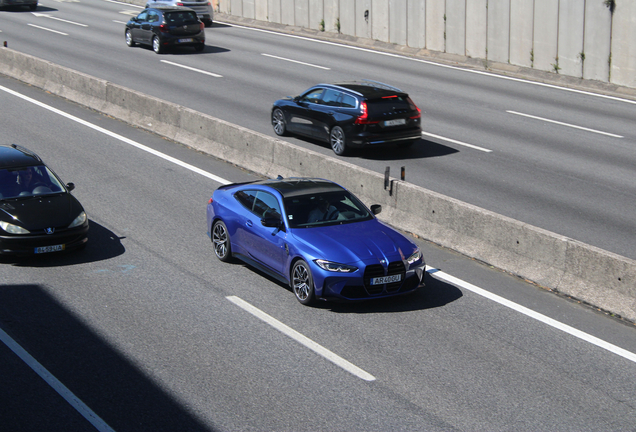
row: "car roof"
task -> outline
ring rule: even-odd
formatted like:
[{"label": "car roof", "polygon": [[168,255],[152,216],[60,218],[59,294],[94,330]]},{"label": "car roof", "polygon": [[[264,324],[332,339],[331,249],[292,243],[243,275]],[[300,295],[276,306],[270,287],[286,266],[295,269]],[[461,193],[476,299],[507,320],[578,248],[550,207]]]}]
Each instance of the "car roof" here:
[{"label": "car roof", "polygon": [[187,7],[181,6],[156,6],[152,7],[146,8],[146,10],[157,10],[163,13],[167,12],[178,11],[176,12],[182,11],[180,12],[187,11],[191,11],[197,13],[192,9]]},{"label": "car roof", "polygon": [[228,185],[226,187],[244,185],[260,185],[272,188],[279,192],[285,198],[307,195],[331,192],[341,192],[346,189],[335,183],[324,179],[312,178],[292,177],[290,178],[285,178],[271,179],[252,182],[239,184]]},{"label": "car roof", "polygon": [[368,80],[362,80],[364,81],[343,82],[328,84],[320,84],[320,86],[335,88],[340,90],[345,89],[355,93],[367,99],[374,99],[397,94],[403,96],[407,96],[407,94],[398,88],[379,82]]},{"label": "car roof", "polygon": [[10,146],[0,146],[0,169],[13,168],[43,164],[43,163],[39,156],[23,147],[13,144]]}]

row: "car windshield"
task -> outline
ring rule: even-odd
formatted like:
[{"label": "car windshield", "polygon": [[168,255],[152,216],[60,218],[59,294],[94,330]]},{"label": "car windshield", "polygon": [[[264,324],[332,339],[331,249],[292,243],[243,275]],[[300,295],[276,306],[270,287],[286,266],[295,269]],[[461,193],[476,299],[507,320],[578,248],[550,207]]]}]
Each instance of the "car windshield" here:
[{"label": "car windshield", "polygon": [[290,197],[284,200],[285,210],[290,228],[305,228],[329,225],[343,224],[368,220],[373,219],[372,215],[360,201],[346,190],[341,191],[303,195]]},{"label": "car windshield", "polygon": [[38,165],[36,166],[23,167],[12,169],[0,169],[0,200],[5,199],[25,197],[63,192],[65,189],[53,173],[45,165]]}]

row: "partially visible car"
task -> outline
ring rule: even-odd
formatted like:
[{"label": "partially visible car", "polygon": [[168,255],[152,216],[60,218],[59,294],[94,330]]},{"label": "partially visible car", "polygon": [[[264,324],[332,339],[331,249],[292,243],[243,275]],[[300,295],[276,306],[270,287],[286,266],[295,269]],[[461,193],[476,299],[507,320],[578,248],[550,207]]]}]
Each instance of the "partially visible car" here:
[{"label": "partially visible car", "polygon": [[38,0],[0,0],[0,9],[3,9],[13,7],[17,8],[20,7],[27,7],[32,11],[37,9],[38,4]]},{"label": "partially visible car", "polygon": [[209,0],[188,0],[184,1],[178,0],[149,0],[144,7],[148,8],[165,6],[168,7],[173,7],[180,6],[187,7],[195,11],[200,20],[208,27],[212,26],[213,22],[213,8]]},{"label": "partially visible car", "polygon": [[87,244],[89,225],[87,214],[77,199],[70,193],[75,187],[73,183],[64,184],[61,180],[51,169],[47,167],[39,156],[23,147],[13,144],[9,146],[0,146],[0,254],[21,255],[35,255],[83,248]]},{"label": "partially visible car", "polygon": [[422,285],[425,271],[425,262],[419,247],[405,236],[381,222],[374,216],[381,211],[381,206],[373,205],[370,210],[356,197],[345,188],[329,180],[306,178],[282,178],[225,185],[215,190],[207,205],[207,228],[217,259],[226,262],[235,257],[289,285],[302,304],[311,304],[315,299],[356,301],[389,297],[412,293]]},{"label": "partially visible car", "polygon": [[411,99],[408,94],[393,86],[369,80],[364,80],[357,82],[326,84],[319,84],[308,89],[299,96],[281,99],[274,102],[271,112],[271,120],[275,133],[280,136],[293,133],[329,143],[333,151],[338,155],[344,155],[352,148],[375,147],[380,145],[395,144],[401,147],[408,147],[421,140],[421,111]]},{"label": "partially visible car", "polygon": [[158,55],[164,53],[167,48],[179,46],[192,46],[197,51],[203,51],[205,47],[205,34],[204,25],[197,17],[196,13],[191,9],[183,7],[158,7],[145,9],[138,15],[130,19],[125,26],[125,39],[128,46],[133,47],[138,44],[151,46]]}]

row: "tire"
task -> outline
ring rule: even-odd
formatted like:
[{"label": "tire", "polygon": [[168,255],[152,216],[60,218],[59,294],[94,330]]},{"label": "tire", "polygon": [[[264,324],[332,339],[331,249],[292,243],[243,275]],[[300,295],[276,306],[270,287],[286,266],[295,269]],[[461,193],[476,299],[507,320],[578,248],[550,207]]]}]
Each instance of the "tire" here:
[{"label": "tire", "polygon": [[35,11],[36,10],[38,5],[36,4],[32,5],[29,5],[29,9],[32,11]]},{"label": "tire", "polygon": [[205,49],[205,45],[204,43],[200,43],[200,44],[195,45],[195,51],[200,52],[201,52]]},{"label": "tire", "polygon": [[329,142],[333,151],[336,155],[341,156],[345,155],[348,151],[346,144],[345,134],[343,130],[340,126],[334,126],[331,130],[329,138]]},{"label": "tire", "polygon": [[286,125],[285,116],[283,112],[280,108],[276,108],[272,113],[272,123],[275,133],[279,136],[283,136],[287,135],[287,129]]},{"label": "tire", "polygon": [[164,50],[161,44],[160,40],[158,36],[153,36],[152,43],[153,51],[158,54],[162,54],[164,51]]},{"label": "tire", "polygon": [[213,225],[211,234],[211,238],[214,248],[215,254],[220,261],[225,262],[229,262],[231,259],[231,246],[230,237],[225,224],[221,221],[216,221]]},{"label": "tire", "polygon": [[309,305],[313,303],[315,299],[315,294],[313,278],[311,274],[311,271],[307,263],[303,260],[298,260],[293,266],[291,274],[291,286],[298,301],[304,305]]},{"label": "tire", "polygon": [[135,47],[136,45],[136,44],[133,39],[130,30],[126,30],[125,34],[125,38],[127,46],[130,47]]}]

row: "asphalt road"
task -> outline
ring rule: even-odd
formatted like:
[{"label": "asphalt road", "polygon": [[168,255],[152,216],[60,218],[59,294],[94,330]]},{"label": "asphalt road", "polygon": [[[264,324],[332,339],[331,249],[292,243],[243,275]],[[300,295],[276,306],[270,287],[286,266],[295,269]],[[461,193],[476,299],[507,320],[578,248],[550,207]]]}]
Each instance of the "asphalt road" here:
[{"label": "asphalt road", "polygon": [[[634,259],[636,259],[636,177],[633,172],[636,165],[634,123],[636,108],[635,102],[562,89],[462,68],[439,65],[410,58],[220,23],[206,30],[207,48],[202,54],[187,49],[160,56],[146,48],[127,48],[123,35],[124,22],[140,10],[132,5],[98,0],[67,1],[43,1],[36,12],[5,11],[0,13],[0,34],[9,47],[227,120],[273,136],[269,116],[272,101],[283,96],[298,94],[314,83],[366,78],[394,84],[410,93],[423,112],[424,136],[419,146],[402,152],[389,149],[360,152],[347,160],[383,174],[387,165],[396,175],[404,165],[407,181],[478,206]],[[330,155],[328,146],[290,137],[290,142]]]},{"label": "asphalt road", "polygon": [[[633,430],[636,418],[636,334],[634,327],[418,239],[429,266],[442,270],[426,276],[427,286],[412,297],[353,305],[324,303],[312,308],[300,305],[288,288],[243,265],[216,261],[205,228],[205,205],[218,182],[189,169],[186,163],[229,181],[254,179],[250,173],[12,80],[0,77],[0,128],[3,142],[22,144],[37,152],[66,181],[76,183],[75,194],[87,210],[91,226],[90,241],[84,252],[19,260],[3,258],[0,266],[0,423],[6,431],[234,431],[541,430],[564,431]],[[274,327],[282,323],[340,358],[333,362]],[[21,361],[9,346],[13,340],[31,357]],[[265,321],[242,307],[244,301],[270,317]],[[343,367],[348,362],[374,379],[363,378]],[[46,370],[45,381],[33,370]],[[146,149],[173,157],[169,161]]]}]

